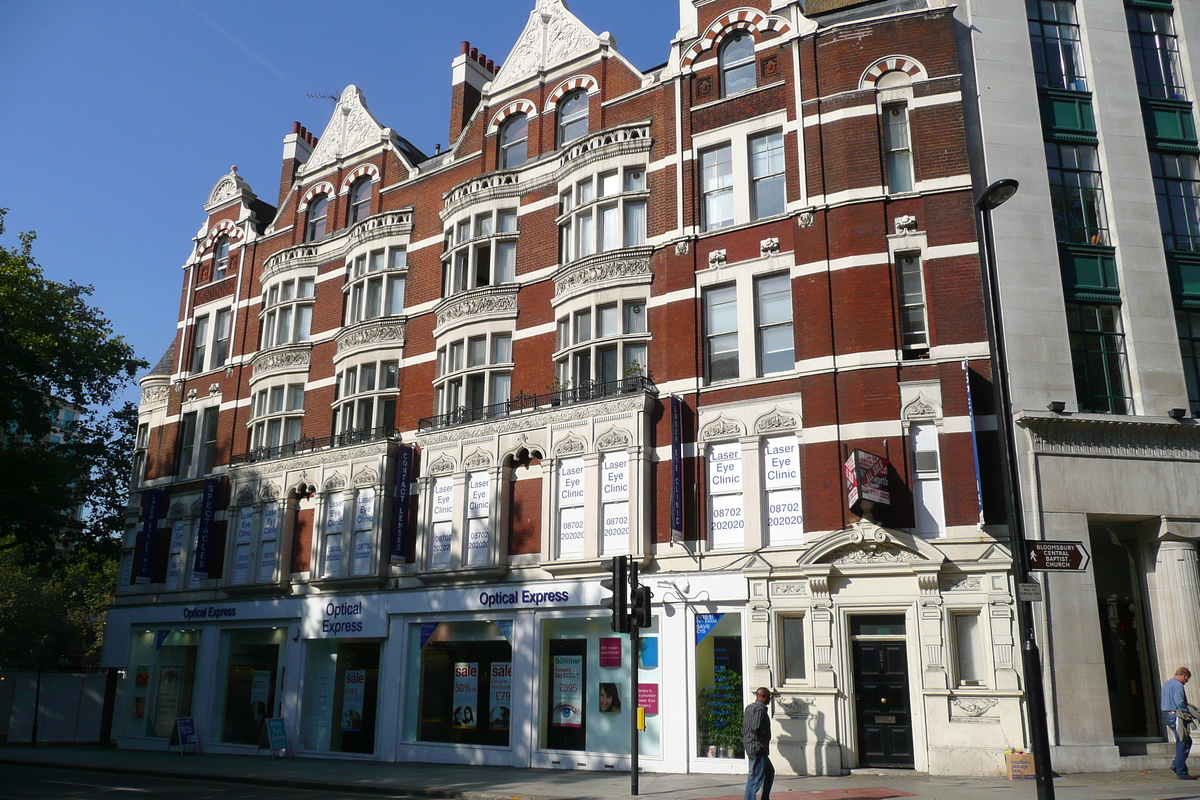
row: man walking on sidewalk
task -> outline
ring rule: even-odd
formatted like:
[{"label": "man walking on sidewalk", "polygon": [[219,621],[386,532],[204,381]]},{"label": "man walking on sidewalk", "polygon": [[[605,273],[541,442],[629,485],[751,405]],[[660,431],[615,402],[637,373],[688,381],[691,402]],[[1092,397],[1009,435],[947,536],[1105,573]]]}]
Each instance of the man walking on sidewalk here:
[{"label": "man walking on sidewalk", "polygon": [[744,800],[755,800],[755,796],[760,786],[762,791],[761,800],[770,800],[770,793],[775,773],[774,767],[769,758],[769,744],[771,736],[771,728],[768,704],[771,692],[765,687],[759,687],[755,692],[756,700],[745,708],[742,730],[744,749],[749,762],[749,772],[745,791]]},{"label": "man walking on sidewalk", "polygon": [[1172,678],[1168,679],[1163,686],[1161,704],[1165,725],[1172,731],[1176,745],[1176,753],[1172,768],[1179,779],[1190,779],[1187,761],[1192,742],[1188,726],[1190,719],[1185,687],[1191,675],[1190,670],[1186,667],[1180,667]]}]

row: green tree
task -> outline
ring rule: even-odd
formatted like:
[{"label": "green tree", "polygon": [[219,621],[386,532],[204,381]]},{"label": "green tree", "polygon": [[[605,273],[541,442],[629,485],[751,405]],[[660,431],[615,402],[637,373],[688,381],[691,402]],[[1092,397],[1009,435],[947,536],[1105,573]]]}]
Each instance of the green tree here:
[{"label": "green tree", "polygon": [[[81,549],[116,553],[136,412],[129,403],[113,408],[113,403],[145,364],[122,337],[116,334],[102,312],[87,303],[92,287],[47,280],[32,256],[33,233],[21,233],[17,248],[0,246],[0,330],[5,338],[0,349],[0,473],[10,478],[0,483],[0,551],[16,550],[18,563],[41,569],[43,578],[55,570],[55,558]],[[78,412],[78,417],[61,431],[55,429],[55,414],[63,407]],[[70,510],[84,507],[84,520],[71,520]],[[0,209],[0,234],[4,234],[4,209]]]}]

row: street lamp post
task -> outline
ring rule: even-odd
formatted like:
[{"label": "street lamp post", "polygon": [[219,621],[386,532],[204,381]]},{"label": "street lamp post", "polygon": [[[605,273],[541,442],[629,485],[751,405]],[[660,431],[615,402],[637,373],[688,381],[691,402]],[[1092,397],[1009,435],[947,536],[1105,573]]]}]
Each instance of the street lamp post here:
[{"label": "street lamp post", "polygon": [[[990,340],[992,377],[1005,491],[1005,501],[1013,560],[1013,573],[1019,594],[1021,584],[1030,583],[1030,576],[1017,464],[1009,375],[1002,318],[999,305],[999,290],[991,212],[1015,195],[1019,184],[1015,179],[1007,178],[992,182],[976,200],[975,207],[980,211],[986,255],[983,261],[983,296]],[[1017,598],[1017,617],[1021,640],[1026,702],[1029,716],[1031,743],[1034,759],[1038,800],[1055,800],[1041,659],[1036,639],[1032,609],[1029,602]]]}]

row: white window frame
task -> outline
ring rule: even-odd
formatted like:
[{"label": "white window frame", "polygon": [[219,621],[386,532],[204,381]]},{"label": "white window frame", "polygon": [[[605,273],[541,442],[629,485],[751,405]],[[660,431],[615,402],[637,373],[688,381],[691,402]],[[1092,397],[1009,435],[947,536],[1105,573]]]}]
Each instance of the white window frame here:
[{"label": "white window frame", "polygon": [[[582,386],[601,381],[600,364],[600,352],[615,348],[617,374],[607,380],[612,381],[648,374],[648,353],[650,342],[650,333],[646,318],[648,314],[648,298],[644,295],[623,297],[619,300],[607,295],[587,296],[587,304],[573,303],[560,307],[556,326],[557,335],[554,355],[556,383],[560,389]],[[607,333],[602,326],[602,315],[610,312],[615,313],[615,330]],[[589,367],[587,377],[578,374],[578,367],[585,357]],[[586,339],[581,333],[579,326],[589,319]],[[634,321],[637,314],[642,317],[641,328]]]},{"label": "white window frame", "polygon": [[[461,412],[464,421],[484,420],[483,409],[509,400],[512,396],[511,377],[514,365],[512,351],[514,332],[508,328],[477,328],[456,329],[455,337],[439,340],[435,355],[434,403],[436,416],[452,415]],[[467,389],[475,379],[483,382],[483,404],[479,405],[468,404]],[[484,342],[484,361],[476,364],[470,363],[470,351],[473,342]],[[496,360],[502,355],[505,345],[496,341],[507,339],[507,361]],[[507,392],[501,390],[506,386]]]},{"label": "white window frame", "polygon": [[[442,267],[442,298],[463,292],[486,287],[516,283],[517,249],[520,230],[519,210],[515,205],[483,209],[474,206],[471,213],[459,216],[447,221],[444,233],[445,250]],[[508,259],[503,261],[500,253],[510,253]],[[481,260],[486,249],[486,264]]]},{"label": "white window frame", "polygon": [[[694,135],[692,156],[698,186],[702,190],[695,228],[700,231],[714,231],[747,224],[758,221],[753,208],[752,171],[750,144],[751,138],[777,131],[782,131],[785,165],[789,148],[793,147],[791,139],[797,127],[787,121],[786,112],[778,111]],[[732,163],[733,219],[728,224],[712,227],[705,218],[701,164],[701,154],[728,145]],[[788,198],[785,180],[785,213],[797,203],[797,198]]]},{"label": "white window frame", "polygon": [[[361,321],[392,316],[401,316],[404,312],[404,297],[408,267],[406,247],[377,248],[368,252],[361,252],[346,261],[346,282],[343,288],[344,298],[343,325],[350,325]],[[373,304],[371,297],[376,297],[377,303]]]},{"label": "white window frame", "polygon": [[[285,448],[303,439],[303,429],[305,382],[292,380],[253,385],[250,400],[250,421],[246,424],[249,431],[250,450]],[[273,439],[277,433],[278,440]],[[276,397],[279,402],[275,405]]]},{"label": "white window frame", "polygon": [[[708,332],[707,327],[706,308],[702,309],[704,315],[704,380],[706,385],[722,385],[764,377],[771,378],[793,374],[796,368],[760,375],[759,332],[755,289],[757,279],[779,274],[788,274],[791,290],[790,267],[777,256],[768,256],[757,260],[737,263],[736,268],[724,267],[703,270],[697,274],[697,282],[703,299],[707,290],[731,284],[736,287],[738,326],[738,376],[713,382],[709,377]],[[792,314],[793,360],[795,356],[795,302],[793,293],[791,302]]]},{"label": "white window frame", "polygon": [[608,161],[600,168],[586,174],[576,173],[559,185],[558,216],[556,220],[559,230],[559,264],[565,264],[604,253],[646,245],[648,233],[648,167],[644,164],[614,164]]},{"label": "white window frame", "polygon": [[[313,307],[315,302],[316,275],[294,275],[290,274],[285,278],[273,282],[267,286],[262,295],[260,315],[260,349],[267,349],[311,340]],[[301,293],[311,289],[311,294]]]},{"label": "white window frame", "polygon": [[[390,412],[394,417],[399,391],[399,359],[368,359],[358,362],[340,364],[335,376],[334,413],[334,434],[341,436],[383,428],[392,428],[394,424],[381,422]],[[370,425],[362,425],[364,407],[371,410]]]}]

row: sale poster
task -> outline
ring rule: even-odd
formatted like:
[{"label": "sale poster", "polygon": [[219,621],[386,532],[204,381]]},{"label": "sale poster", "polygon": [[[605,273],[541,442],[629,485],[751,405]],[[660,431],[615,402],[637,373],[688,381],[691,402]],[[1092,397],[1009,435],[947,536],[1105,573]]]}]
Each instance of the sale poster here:
[{"label": "sale poster", "polygon": [[366,682],[366,670],[346,670],[344,679],[341,727],[342,732],[358,732],[362,730],[362,714],[364,706]]},{"label": "sale poster", "polygon": [[583,657],[579,655],[554,655],[553,663],[552,725],[560,727],[581,727],[582,723],[583,692],[582,682]]},{"label": "sale poster", "polygon": [[508,730],[510,726],[511,712],[512,682],[512,667],[511,662],[496,662],[491,665],[490,678],[489,728],[493,730]]},{"label": "sale poster", "polygon": [[476,712],[479,683],[479,671],[477,662],[459,662],[454,664],[454,681],[452,723],[455,728],[472,729],[476,727]]}]

